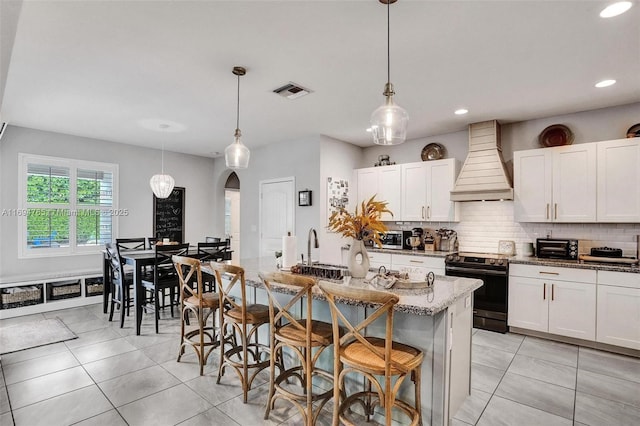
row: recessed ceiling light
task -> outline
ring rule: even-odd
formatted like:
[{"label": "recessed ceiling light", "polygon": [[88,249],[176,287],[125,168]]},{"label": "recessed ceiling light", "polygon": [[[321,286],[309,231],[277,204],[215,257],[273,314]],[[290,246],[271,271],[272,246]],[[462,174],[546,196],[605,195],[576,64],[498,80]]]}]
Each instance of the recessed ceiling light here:
[{"label": "recessed ceiling light", "polygon": [[143,119],[138,121],[138,124],[145,129],[155,131],[172,133],[176,133],[184,131],[187,127],[182,124],[168,120],[156,119]]},{"label": "recessed ceiling light", "polygon": [[603,80],[595,84],[595,87],[600,88],[602,88],[614,85],[616,82],[616,80],[610,79],[606,79],[608,80]]},{"label": "recessed ceiling light", "polygon": [[629,10],[632,5],[632,1],[622,1],[611,4],[605,8],[600,12],[600,17],[604,18],[608,18],[617,16]]},{"label": "recessed ceiling light", "polygon": [[468,110],[463,108],[459,109],[453,112],[457,115],[463,115],[468,113]]}]

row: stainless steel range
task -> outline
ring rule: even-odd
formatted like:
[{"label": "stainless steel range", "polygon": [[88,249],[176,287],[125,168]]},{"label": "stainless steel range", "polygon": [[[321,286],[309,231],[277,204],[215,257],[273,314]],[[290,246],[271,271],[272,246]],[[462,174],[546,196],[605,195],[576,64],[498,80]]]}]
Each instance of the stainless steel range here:
[{"label": "stainless steel range", "polygon": [[508,288],[508,257],[504,255],[487,253],[461,253],[448,255],[445,259],[445,275],[450,276],[481,279],[485,284],[474,292],[474,304],[473,319],[474,327],[504,333],[508,330],[507,323]]}]

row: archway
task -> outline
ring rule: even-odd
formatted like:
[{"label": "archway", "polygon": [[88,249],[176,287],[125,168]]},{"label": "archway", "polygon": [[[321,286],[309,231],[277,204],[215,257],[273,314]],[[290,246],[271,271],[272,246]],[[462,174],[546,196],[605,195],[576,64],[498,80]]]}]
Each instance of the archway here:
[{"label": "archway", "polygon": [[231,172],[226,181],[224,186],[225,190],[225,210],[224,214],[225,222],[225,233],[231,240],[231,250],[233,251],[232,260],[239,260],[240,256],[240,180],[235,172]]}]

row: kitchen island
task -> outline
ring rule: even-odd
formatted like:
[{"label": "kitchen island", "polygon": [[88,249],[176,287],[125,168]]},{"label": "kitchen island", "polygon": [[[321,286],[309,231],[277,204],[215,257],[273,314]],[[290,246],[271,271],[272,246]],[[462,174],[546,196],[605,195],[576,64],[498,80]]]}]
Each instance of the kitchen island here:
[{"label": "kitchen island", "polygon": [[[436,279],[432,288],[402,289],[388,289],[399,297],[399,303],[395,306],[394,327],[394,340],[409,344],[422,350],[425,356],[422,368],[422,408],[424,425],[447,425],[470,392],[472,313],[472,292],[483,284],[481,280],[436,275]],[[253,287],[252,302],[267,303],[267,297],[259,277],[260,272],[272,272],[276,270],[275,258],[243,259],[238,264],[245,269],[247,285]],[[314,297],[313,318],[330,322],[330,313],[328,305],[319,290]],[[359,319],[365,318],[372,308],[354,300],[340,300],[348,314]],[[341,282],[345,285],[381,289],[371,286],[367,280],[345,277]],[[403,383],[400,397],[413,402],[412,383]],[[383,324],[374,324],[366,330],[368,335],[383,335]],[[279,287],[284,298],[288,289]],[[330,358],[323,361],[327,365],[333,365]]]}]

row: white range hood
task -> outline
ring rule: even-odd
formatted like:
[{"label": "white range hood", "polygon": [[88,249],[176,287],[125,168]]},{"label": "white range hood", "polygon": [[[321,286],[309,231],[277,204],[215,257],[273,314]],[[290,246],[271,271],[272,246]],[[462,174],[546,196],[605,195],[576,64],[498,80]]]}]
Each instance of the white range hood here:
[{"label": "white range hood", "polygon": [[460,172],[450,196],[451,201],[478,201],[501,200],[513,200],[512,180],[504,164],[500,139],[500,124],[495,120],[469,124],[469,152]]}]

